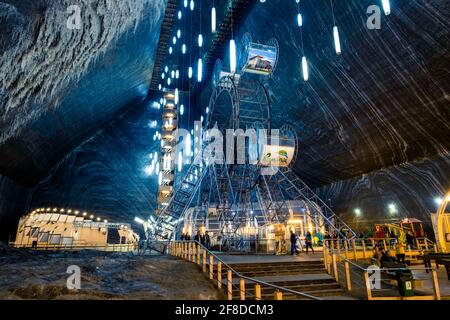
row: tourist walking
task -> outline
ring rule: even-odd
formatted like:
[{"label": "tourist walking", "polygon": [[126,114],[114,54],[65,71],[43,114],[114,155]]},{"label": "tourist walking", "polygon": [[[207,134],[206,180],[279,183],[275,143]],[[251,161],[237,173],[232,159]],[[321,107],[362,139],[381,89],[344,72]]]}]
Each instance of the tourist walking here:
[{"label": "tourist walking", "polygon": [[308,231],[306,235],[305,241],[306,247],[306,253],[310,252],[309,251],[309,249],[310,247],[313,254],[314,252],[314,250],[312,244],[312,236],[310,232]]}]

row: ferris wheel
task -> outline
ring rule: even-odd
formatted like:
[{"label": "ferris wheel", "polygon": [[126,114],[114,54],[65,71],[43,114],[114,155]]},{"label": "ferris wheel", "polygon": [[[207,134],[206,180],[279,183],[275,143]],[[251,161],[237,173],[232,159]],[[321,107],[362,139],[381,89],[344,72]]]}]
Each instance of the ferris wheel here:
[{"label": "ferris wheel", "polygon": [[[152,229],[148,236],[166,239],[173,237],[177,233],[186,232],[186,227],[192,233],[214,219],[218,232],[225,238],[235,239],[242,236],[242,230],[251,226],[266,226],[286,224],[293,215],[289,201],[298,201],[302,203],[310,226],[345,238],[354,233],[291,169],[298,155],[298,139],[295,130],[287,124],[278,129],[273,129],[271,122],[270,99],[263,81],[272,75],[278,63],[279,51],[277,42],[274,38],[266,44],[253,43],[248,34],[243,37],[238,62],[238,72],[233,73],[224,71],[221,61],[217,60],[213,74],[213,90],[208,107],[207,115],[202,129],[208,141],[208,135],[219,134],[223,142],[221,147],[212,149],[205,141],[201,143],[202,147],[197,152],[191,165],[176,188],[166,208],[160,212],[157,223]],[[210,218],[213,211],[214,218]]]}]

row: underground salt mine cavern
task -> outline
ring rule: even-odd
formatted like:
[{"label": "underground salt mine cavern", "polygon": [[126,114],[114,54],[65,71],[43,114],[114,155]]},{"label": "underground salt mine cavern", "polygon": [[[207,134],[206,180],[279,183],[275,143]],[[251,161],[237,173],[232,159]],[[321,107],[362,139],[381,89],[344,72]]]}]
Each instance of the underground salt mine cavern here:
[{"label": "underground salt mine cavern", "polygon": [[[276,299],[312,304],[314,300],[399,300],[450,300],[450,0],[0,0],[0,300],[196,300],[200,308],[202,300],[270,300],[276,310]],[[186,315],[197,310],[183,307],[179,311]]]}]

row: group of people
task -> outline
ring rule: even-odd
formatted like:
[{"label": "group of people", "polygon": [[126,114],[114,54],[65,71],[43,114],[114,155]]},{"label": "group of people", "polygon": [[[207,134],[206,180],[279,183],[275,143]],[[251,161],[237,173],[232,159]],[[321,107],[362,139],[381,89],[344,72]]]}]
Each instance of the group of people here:
[{"label": "group of people", "polygon": [[395,257],[391,255],[390,250],[386,248],[386,249],[382,250],[380,244],[376,243],[373,249],[374,253],[373,254],[373,258],[377,260],[380,264],[381,268],[387,267],[387,264],[392,263],[405,264],[405,256],[406,244],[398,239],[395,244],[395,250],[396,254]]},{"label": "group of people", "polygon": [[[298,254],[303,250],[301,240],[295,233],[294,230],[291,230],[290,233],[291,251],[291,255]],[[306,253],[309,253],[309,249],[311,249],[312,253],[314,253],[313,244],[313,238],[312,234],[308,231],[305,236],[305,241],[304,239],[306,249]]]},{"label": "group of people", "polygon": [[[209,249],[211,245],[211,240],[209,234],[209,233],[207,230],[203,235],[200,230],[198,230],[196,235],[195,235],[193,240],[198,242],[205,247]],[[189,233],[183,233],[180,240],[185,241],[190,241],[191,239],[191,237]]]}]

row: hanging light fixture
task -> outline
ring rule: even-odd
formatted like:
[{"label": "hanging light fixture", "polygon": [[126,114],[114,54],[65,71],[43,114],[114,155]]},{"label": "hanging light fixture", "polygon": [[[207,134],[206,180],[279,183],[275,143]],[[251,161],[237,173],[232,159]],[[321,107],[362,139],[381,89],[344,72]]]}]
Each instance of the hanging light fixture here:
[{"label": "hanging light fixture", "polygon": [[181,172],[182,170],[182,154],[181,150],[178,154],[178,172]]},{"label": "hanging light fixture", "polygon": [[177,37],[180,38],[181,36],[181,31],[179,28],[177,31]]},{"label": "hanging light fixture", "polygon": [[202,34],[199,34],[198,37],[198,46],[201,47],[203,46],[203,38]]},{"label": "hanging light fixture", "polygon": [[202,79],[203,73],[202,75],[203,69],[203,65],[202,60],[200,57],[198,61],[197,77],[197,81],[200,82],[202,81]]},{"label": "hanging light fixture", "polygon": [[335,49],[337,55],[340,55],[341,53],[341,46],[340,42],[339,31],[336,22],[335,14],[334,13],[334,9],[333,0],[330,0],[331,9],[332,13],[333,23],[334,27],[333,28],[333,34]]},{"label": "hanging light fixture", "polygon": [[191,78],[192,78],[193,72],[192,67],[189,67],[188,72],[188,77]]},{"label": "hanging light fixture", "polygon": [[179,79],[179,70],[177,69],[175,73],[176,80],[177,79]]},{"label": "hanging light fixture", "polygon": [[173,36],[173,37],[172,41],[174,45],[176,44],[177,40],[176,36]]},{"label": "hanging light fixture", "polygon": [[178,18],[180,21],[182,17],[182,13],[181,10],[179,11],[178,12]]},{"label": "hanging light fixture", "polygon": [[384,12],[386,16],[389,15],[390,15],[391,11],[390,2],[389,0],[382,0],[382,5]]},{"label": "hanging light fixture", "polygon": [[236,47],[235,40],[233,39],[231,40],[230,41],[230,67],[231,73],[235,73],[236,71]]},{"label": "hanging light fixture", "polygon": [[175,90],[175,97],[174,101],[176,105],[178,104],[179,100],[179,91],[177,87]]},{"label": "hanging light fixture", "polygon": [[180,107],[180,115],[183,115],[184,113],[184,107],[183,103]]},{"label": "hanging light fixture", "polygon": [[173,48],[171,47],[169,47],[169,54],[172,54],[173,50]]},{"label": "hanging light fixture", "polygon": [[303,25],[303,18],[301,13],[298,13],[297,16],[297,23],[299,27],[302,27]]},{"label": "hanging light fixture", "polygon": [[302,59],[302,69],[304,81],[308,81],[309,77],[308,64],[307,60],[305,56],[303,56]]},{"label": "hanging light fixture", "polygon": [[184,0],[184,7],[186,8],[188,5],[188,0]]},{"label": "hanging light fixture", "polygon": [[182,47],[182,54],[185,54],[186,52],[186,44],[183,44]]},{"label": "hanging light fixture", "polygon": [[333,27],[333,32],[335,47],[336,54],[340,55],[341,53],[341,47],[339,34],[338,27],[336,26]]},{"label": "hanging light fixture", "polygon": [[217,23],[216,18],[216,10],[214,6],[214,3],[211,11],[211,29],[212,33],[215,33],[216,31],[216,27]]},{"label": "hanging light fixture", "polygon": [[195,0],[191,0],[190,3],[190,10],[193,11],[195,6],[194,1]]}]

